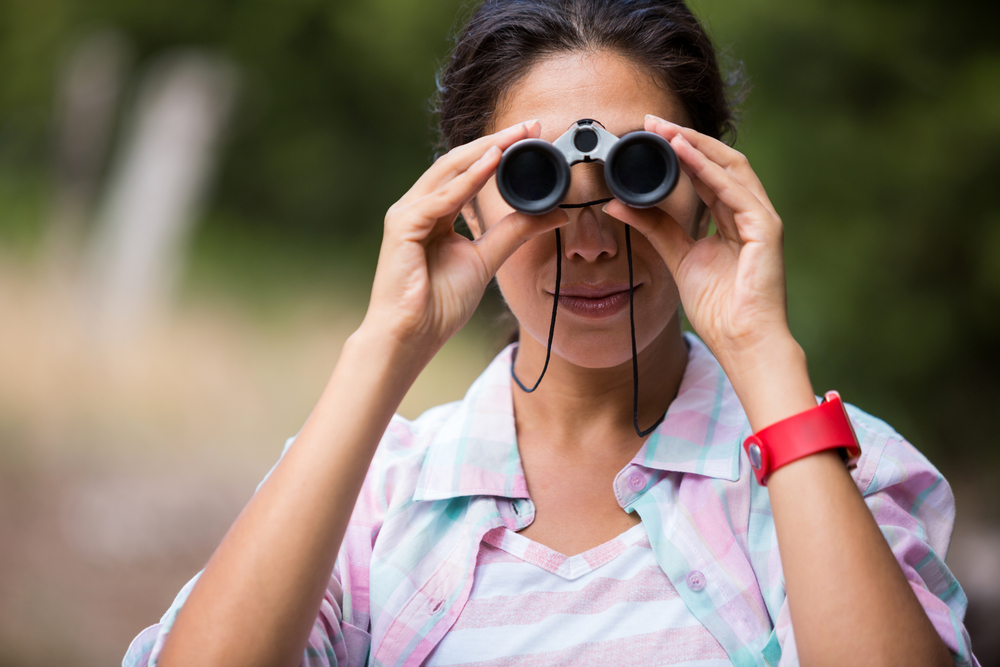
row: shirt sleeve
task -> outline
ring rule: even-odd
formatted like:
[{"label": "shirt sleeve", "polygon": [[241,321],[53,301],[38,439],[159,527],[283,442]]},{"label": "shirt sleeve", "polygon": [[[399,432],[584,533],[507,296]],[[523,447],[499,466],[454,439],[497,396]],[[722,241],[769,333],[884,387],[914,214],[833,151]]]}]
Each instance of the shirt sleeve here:
[{"label": "shirt sleeve", "polygon": [[[360,629],[345,621],[343,614],[343,591],[339,573],[335,567],[308,640],[300,665],[304,667],[321,667],[360,666],[365,664],[370,644],[370,636],[367,631]],[[201,573],[200,572],[184,586],[160,621],[142,631],[131,643],[122,663],[123,667],[152,667],[156,665],[166,639],[179,612]]]},{"label": "shirt sleeve", "polygon": [[[386,470],[386,463],[401,446],[407,447],[412,439],[406,420],[396,417],[390,424],[367,474],[317,616],[300,663],[301,667],[359,667],[366,664],[370,648],[369,569],[373,545],[388,505],[387,489],[391,490],[392,472]],[[123,667],[155,667],[166,639],[180,611],[200,576],[200,571],[183,587],[159,622],[145,629],[132,641],[122,662]],[[282,457],[292,445],[294,437],[285,442]]]},{"label": "shirt sleeve", "polygon": [[[859,466],[852,474],[865,500],[922,607],[951,653],[956,665],[963,667],[979,667],[963,622],[968,600],[957,580],[945,563],[955,517],[954,498],[949,484],[937,469],[913,446],[883,422],[849,405],[849,412],[863,450]],[[781,646],[779,667],[790,667],[799,665],[786,597],[775,621],[775,637]]]},{"label": "shirt sleeve", "polygon": [[907,441],[893,432],[887,437],[869,483],[863,493],[866,501],[917,598],[958,665],[978,666],[964,622],[968,601],[959,583],[945,563],[955,518],[954,497],[949,484],[937,469]]}]

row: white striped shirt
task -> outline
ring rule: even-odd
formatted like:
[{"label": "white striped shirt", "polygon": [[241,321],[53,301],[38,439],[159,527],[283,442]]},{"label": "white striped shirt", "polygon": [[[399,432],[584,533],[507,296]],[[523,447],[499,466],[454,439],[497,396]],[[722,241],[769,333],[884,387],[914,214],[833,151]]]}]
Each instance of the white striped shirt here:
[{"label": "white striped shirt", "polygon": [[569,558],[502,526],[486,534],[478,556],[471,595],[455,623],[428,658],[425,666],[528,667],[565,664],[582,666],[624,664],[639,666],[678,665],[685,667],[717,667],[732,665],[723,647],[691,613],[656,560],[642,522],[611,541]]}]

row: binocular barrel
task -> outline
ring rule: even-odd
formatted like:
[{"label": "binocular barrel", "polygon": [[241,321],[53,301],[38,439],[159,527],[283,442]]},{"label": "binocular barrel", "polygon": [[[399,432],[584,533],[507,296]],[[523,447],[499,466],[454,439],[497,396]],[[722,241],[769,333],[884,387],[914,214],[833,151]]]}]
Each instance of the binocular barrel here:
[{"label": "binocular barrel", "polygon": [[604,164],[605,181],[614,197],[633,207],[645,208],[660,204],[673,190],[679,177],[679,164],[675,153],[667,141],[657,134],[643,131],[629,133],[620,138],[607,131],[595,121],[584,119],[577,122],[553,143],[537,139],[528,139],[517,142],[505,150],[497,170],[498,189],[507,203],[517,210],[529,214],[543,214],[559,206],[569,189],[571,178],[570,167],[580,162],[596,162]]}]

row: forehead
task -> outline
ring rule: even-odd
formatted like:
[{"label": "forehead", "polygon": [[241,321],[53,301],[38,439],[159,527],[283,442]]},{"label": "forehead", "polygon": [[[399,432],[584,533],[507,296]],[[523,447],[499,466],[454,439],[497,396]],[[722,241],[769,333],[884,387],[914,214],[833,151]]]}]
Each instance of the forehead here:
[{"label": "forehead", "polygon": [[526,75],[505,94],[492,124],[492,132],[526,120],[539,119],[542,124],[542,138],[551,141],[557,138],[574,122],[583,118],[594,118],[616,135],[643,128],[645,114],[650,113],[684,124],[685,119],[682,107],[674,96],[640,66],[611,51],[556,53],[544,58],[531,67]]}]

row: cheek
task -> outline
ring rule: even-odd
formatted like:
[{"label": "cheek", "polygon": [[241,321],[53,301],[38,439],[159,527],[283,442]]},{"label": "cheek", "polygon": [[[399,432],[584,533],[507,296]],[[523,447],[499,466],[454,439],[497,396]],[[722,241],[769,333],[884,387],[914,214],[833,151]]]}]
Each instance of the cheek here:
[{"label": "cheek", "polygon": [[533,239],[520,247],[501,265],[496,274],[496,279],[505,301],[518,318],[530,317],[536,308],[536,303],[542,301],[540,291],[545,282],[540,280],[540,272],[544,271],[546,263],[544,255],[539,246],[544,239]]}]

